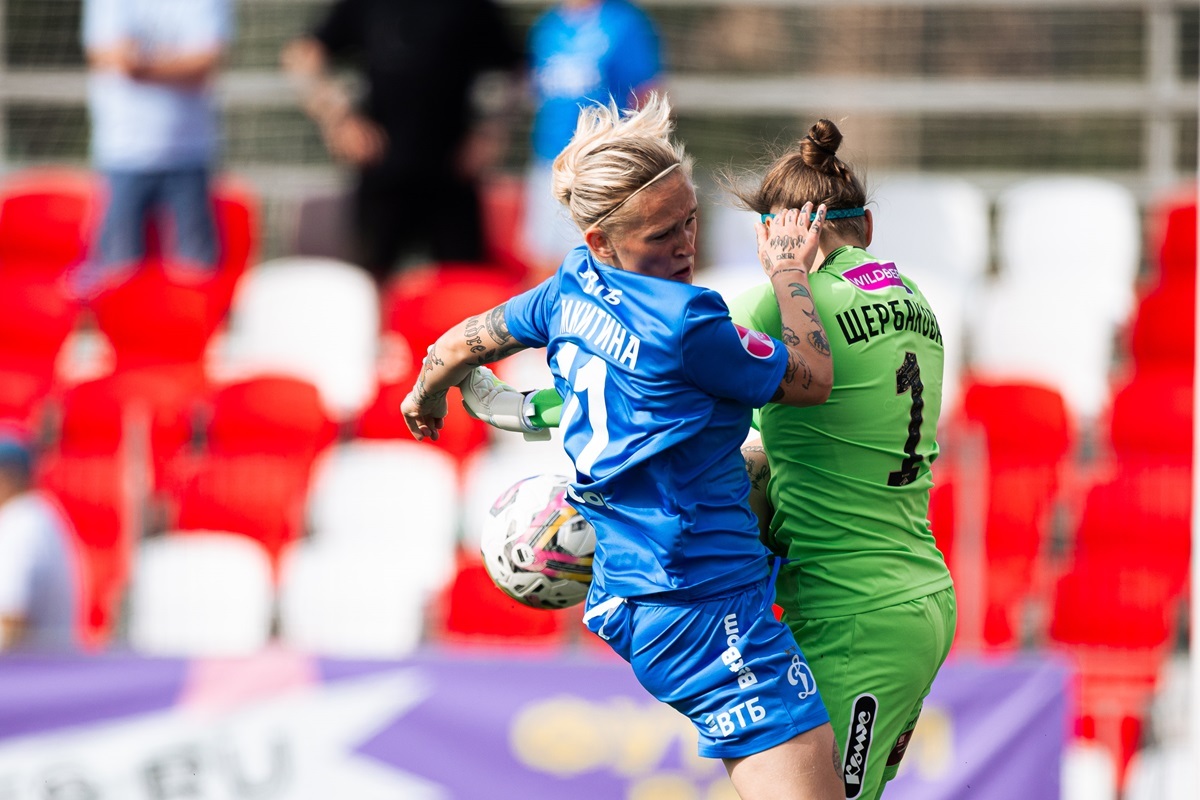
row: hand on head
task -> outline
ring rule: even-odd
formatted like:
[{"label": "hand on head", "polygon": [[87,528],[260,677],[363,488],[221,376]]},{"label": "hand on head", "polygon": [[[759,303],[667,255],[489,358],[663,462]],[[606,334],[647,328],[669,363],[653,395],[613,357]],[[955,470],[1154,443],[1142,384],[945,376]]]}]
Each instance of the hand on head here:
[{"label": "hand on head", "polygon": [[760,261],[768,278],[785,271],[801,271],[807,274],[813,270],[819,245],[820,230],[825,218],[826,208],[823,203],[813,214],[812,203],[808,202],[800,209],[790,208],[755,224]]}]

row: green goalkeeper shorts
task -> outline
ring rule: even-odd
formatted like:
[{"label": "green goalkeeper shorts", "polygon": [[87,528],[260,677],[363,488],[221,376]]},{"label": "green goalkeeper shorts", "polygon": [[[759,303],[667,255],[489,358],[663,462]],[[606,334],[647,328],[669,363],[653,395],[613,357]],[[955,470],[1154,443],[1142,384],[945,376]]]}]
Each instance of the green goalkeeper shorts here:
[{"label": "green goalkeeper shorts", "polygon": [[822,619],[793,619],[783,615],[799,642],[827,708],[842,756],[847,799],[854,800],[876,800],[896,773],[934,679],[950,650],[956,625],[956,599],[952,587],[918,599],[866,613]]}]

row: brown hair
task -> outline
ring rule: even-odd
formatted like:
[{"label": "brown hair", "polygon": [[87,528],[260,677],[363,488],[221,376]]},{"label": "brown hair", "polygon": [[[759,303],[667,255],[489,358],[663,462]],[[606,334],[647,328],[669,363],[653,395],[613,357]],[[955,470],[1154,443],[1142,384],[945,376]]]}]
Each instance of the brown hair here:
[{"label": "brown hair", "polygon": [[[811,201],[814,208],[823,202],[829,210],[863,207],[867,201],[866,188],[850,167],[836,155],[843,138],[836,124],[827,119],[819,119],[809,130],[807,134],[778,156],[767,168],[761,182],[752,188],[726,175],[726,182],[731,192],[746,207],[760,214],[770,212],[774,207],[799,208]],[[828,219],[824,226],[843,235],[855,235],[865,240],[867,226],[863,216]]]}]

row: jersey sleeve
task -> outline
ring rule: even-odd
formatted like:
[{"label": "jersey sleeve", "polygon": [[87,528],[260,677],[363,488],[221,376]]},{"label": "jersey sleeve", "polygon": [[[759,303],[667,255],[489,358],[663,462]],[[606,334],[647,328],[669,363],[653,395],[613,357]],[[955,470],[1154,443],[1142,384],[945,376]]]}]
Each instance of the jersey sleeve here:
[{"label": "jersey sleeve", "polygon": [[697,386],[715,396],[731,399],[755,407],[766,404],[775,393],[782,379],[788,358],[787,350],[781,343],[767,335],[734,323],[724,302],[716,292],[704,291],[689,303],[681,333],[681,344],[684,371],[688,379]]},{"label": "jersey sleeve", "polygon": [[509,331],[520,343],[529,347],[545,347],[550,339],[550,318],[559,294],[556,274],[523,293],[511,298],[505,305],[505,322]]},{"label": "jersey sleeve", "polygon": [[661,70],[659,37],[651,19],[635,10],[624,20],[623,35],[616,36],[615,49],[611,61],[613,73],[611,86],[626,87],[631,92],[635,92],[658,79]]}]

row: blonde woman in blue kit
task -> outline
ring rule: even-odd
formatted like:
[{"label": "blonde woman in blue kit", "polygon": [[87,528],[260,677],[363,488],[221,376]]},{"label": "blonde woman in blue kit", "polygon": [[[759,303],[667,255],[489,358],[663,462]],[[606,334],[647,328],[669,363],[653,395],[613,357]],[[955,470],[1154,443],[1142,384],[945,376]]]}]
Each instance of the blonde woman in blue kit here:
[{"label": "blonde woman in blue kit", "polygon": [[739,449],[749,428],[752,408],[770,402],[807,405],[824,401],[831,371],[820,320],[804,293],[824,210],[790,209],[760,229],[760,253],[784,315],[801,340],[790,345],[733,325],[719,294],[690,285],[695,264],[696,200],[689,160],[671,138],[670,106],[654,95],[639,110],[623,114],[613,105],[584,109],[571,143],[555,162],[555,195],[569,209],[585,240],[547,280],[491,311],[469,318],[437,339],[402,410],[416,439],[436,438],[446,413],[447,393],[477,367],[531,347],[542,347],[564,398],[563,445],[576,468],[569,498],[597,533],[593,578],[585,609],[585,624],[627,661],[646,690],[687,717],[698,731],[700,755],[722,759],[742,800],[836,800],[843,796],[833,732],[794,637],[774,616],[771,562],[747,503],[750,488]]}]

